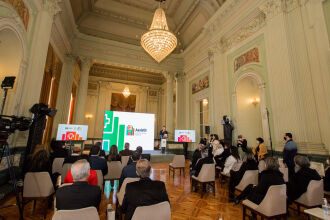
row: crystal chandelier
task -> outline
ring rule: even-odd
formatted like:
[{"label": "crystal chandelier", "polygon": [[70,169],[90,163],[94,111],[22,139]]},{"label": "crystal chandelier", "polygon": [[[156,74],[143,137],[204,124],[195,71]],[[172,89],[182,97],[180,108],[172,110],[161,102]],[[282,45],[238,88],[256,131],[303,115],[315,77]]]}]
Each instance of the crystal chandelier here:
[{"label": "crystal chandelier", "polygon": [[177,39],[175,35],[171,32],[170,32],[167,24],[166,17],[164,10],[160,6],[155,12],[151,26],[148,32],[144,33],[141,38],[141,44],[144,49],[159,63],[165,58],[176,48],[177,44]]},{"label": "crystal chandelier", "polygon": [[122,93],[124,96],[126,98],[130,96],[131,92],[130,92],[128,87],[125,87],[125,88]]}]

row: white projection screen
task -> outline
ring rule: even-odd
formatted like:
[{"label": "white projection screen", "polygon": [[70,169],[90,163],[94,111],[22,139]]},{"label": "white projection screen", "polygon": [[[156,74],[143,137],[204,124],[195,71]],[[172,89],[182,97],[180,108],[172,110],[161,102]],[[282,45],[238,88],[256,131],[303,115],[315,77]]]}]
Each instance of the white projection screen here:
[{"label": "white projection screen", "polygon": [[103,148],[106,152],[110,150],[111,145],[117,145],[119,151],[123,149],[124,143],[128,142],[130,145],[130,150],[135,150],[137,146],[142,146],[143,150],[154,150],[154,130],[155,116],[154,114],[140,113],[125,112],[113,111],[106,111],[104,119],[103,142]]}]

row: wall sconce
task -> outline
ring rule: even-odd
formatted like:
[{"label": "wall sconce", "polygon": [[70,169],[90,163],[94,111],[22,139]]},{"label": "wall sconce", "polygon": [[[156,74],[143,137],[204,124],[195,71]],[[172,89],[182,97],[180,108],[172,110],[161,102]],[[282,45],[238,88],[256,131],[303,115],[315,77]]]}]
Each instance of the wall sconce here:
[{"label": "wall sconce", "polygon": [[249,103],[254,105],[255,106],[260,103],[260,98],[251,98],[250,100],[249,98]]},{"label": "wall sconce", "polygon": [[204,99],[202,100],[203,104],[203,105],[207,105],[208,103],[208,99]]},{"label": "wall sconce", "polygon": [[92,114],[86,114],[85,117],[86,119],[90,119],[94,117],[93,116]]}]

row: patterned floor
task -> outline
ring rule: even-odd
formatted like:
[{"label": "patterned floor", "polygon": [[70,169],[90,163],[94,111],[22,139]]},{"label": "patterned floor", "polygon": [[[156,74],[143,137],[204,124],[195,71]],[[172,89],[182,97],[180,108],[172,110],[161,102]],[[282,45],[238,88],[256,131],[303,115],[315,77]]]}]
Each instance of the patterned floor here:
[{"label": "patterned floor", "polygon": [[[235,205],[232,203],[228,203],[228,195],[227,184],[221,188],[217,178],[216,185],[216,193],[214,197],[211,193],[204,194],[204,196],[202,200],[199,194],[190,192],[190,181],[188,173],[188,160],[186,166],[186,173],[185,177],[176,175],[173,180],[173,176],[169,177],[168,170],[168,162],[156,163],[152,163],[152,170],[151,179],[160,180],[165,182],[171,205],[172,215],[172,220],[217,220],[221,218],[224,220],[242,220],[242,205]],[[113,189],[107,181],[99,210],[101,220],[106,220],[105,210],[106,212],[106,205],[110,203],[115,204],[116,200],[115,196],[116,192],[116,183]],[[39,202],[36,207],[35,213],[32,213],[32,203],[27,205],[24,210],[24,219],[29,220],[38,220],[43,218],[43,211],[46,207],[46,204]],[[18,211],[16,207],[12,207],[5,209],[0,209],[0,216],[4,216],[8,220],[15,220],[19,219]],[[289,219],[299,220],[308,218],[304,215],[298,216],[291,209],[290,212],[291,216]],[[46,220],[51,220],[53,214],[53,210],[49,208]],[[4,204],[11,204],[16,200],[12,198]]]}]

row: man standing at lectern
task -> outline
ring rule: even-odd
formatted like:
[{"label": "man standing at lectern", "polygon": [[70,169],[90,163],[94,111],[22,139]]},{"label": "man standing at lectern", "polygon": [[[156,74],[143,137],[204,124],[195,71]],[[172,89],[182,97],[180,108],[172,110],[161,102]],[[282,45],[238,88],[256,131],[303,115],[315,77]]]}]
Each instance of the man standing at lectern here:
[{"label": "man standing at lectern", "polygon": [[160,132],[159,136],[160,136],[161,151],[163,153],[165,153],[165,146],[162,146],[162,139],[167,139],[168,135],[168,131],[167,133],[166,128],[167,127],[163,126],[161,131]]}]

